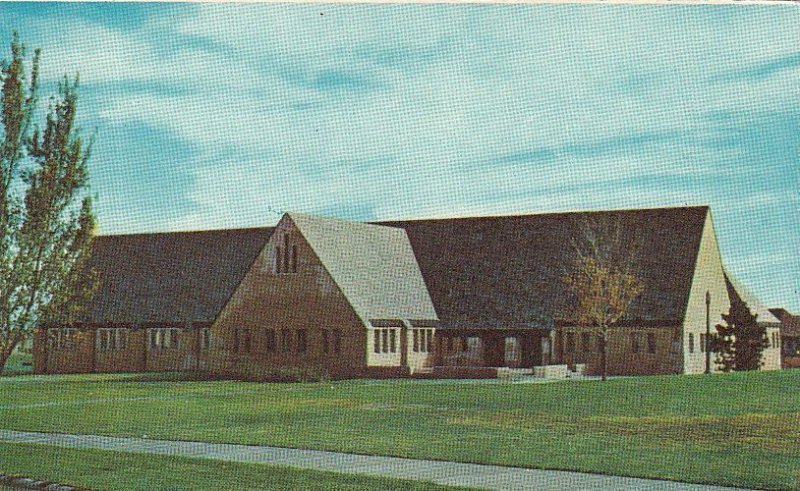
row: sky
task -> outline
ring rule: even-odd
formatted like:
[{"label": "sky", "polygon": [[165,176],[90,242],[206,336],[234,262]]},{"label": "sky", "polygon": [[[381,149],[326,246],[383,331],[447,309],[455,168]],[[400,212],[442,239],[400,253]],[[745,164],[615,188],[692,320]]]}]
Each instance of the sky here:
[{"label": "sky", "polygon": [[537,213],[554,211],[710,205],[725,267],[767,304],[800,312],[800,11],[789,5],[505,5],[162,4],[0,3],[0,58],[8,58],[11,32],[17,29],[25,45],[42,48],[43,95],[52,93],[62,75],[80,73],[79,123],[85,134],[97,133],[89,170],[102,234],[272,226],[285,210],[367,221],[431,217]]}]

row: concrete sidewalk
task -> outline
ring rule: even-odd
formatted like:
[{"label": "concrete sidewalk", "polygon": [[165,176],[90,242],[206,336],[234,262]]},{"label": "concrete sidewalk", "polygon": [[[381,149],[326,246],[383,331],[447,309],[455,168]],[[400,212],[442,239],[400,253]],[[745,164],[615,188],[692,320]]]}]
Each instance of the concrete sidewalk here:
[{"label": "concrete sidewalk", "polygon": [[307,469],[428,481],[440,484],[498,490],[539,490],[543,491],[584,490],[679,490],[705,491],[734,489],[673,482],[572,472],[529,469],[509,467],[350,454],[322,451],[274,447],[109,437],[88,435],[72,435],[4,430],[0,429],[0,442],[37,443],[76,448],[88,448],[165,455],[170,455],[276,465]]}]

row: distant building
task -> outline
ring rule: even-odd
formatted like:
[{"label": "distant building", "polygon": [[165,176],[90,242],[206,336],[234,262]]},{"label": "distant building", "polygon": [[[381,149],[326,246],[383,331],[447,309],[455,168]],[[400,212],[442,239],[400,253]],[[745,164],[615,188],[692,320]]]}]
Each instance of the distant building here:
[{"label": "distant building", "polygon": [[[614,254],[623,254],[645,287],[626,316],[612,331],[609,342],[609,373],[616,374],[699,373],[705,370],[706,318],[713,333],[738,289],[723,268],[708,207],[658,209],[419,220],[368,224],[289,213],[275,227],[219,231],[105,236],[95,239],[92,261],[101,278],[100,288],[83,320],[74,326],[42,326],[35,340],[35,370],[40,373],[173,370],[204,370],[229,375],[249,375],[282,367],[307,367],[324,371],[335,377],[373,377],[402,376],[439,367],[500,367],[523,368],[553,364],[586,365],[588,373],[597,373],[599,357],[595,335],[570,320],[572,299],[562,279],[572,266],[577,253],[571,245],[589,217],[595,223],[616,224]],[[765,370],[781,367],[777,342],[765,351]],[[777,335],[777,319],[771,319],[770,335]]]},{"label": "distant building", "polygon": [[769,310],[780,322],[780,336],[782,363],[782,368],[796,368],[800,367],[800,316],[791,314],[786,310],[782,308],[774,308]]}]

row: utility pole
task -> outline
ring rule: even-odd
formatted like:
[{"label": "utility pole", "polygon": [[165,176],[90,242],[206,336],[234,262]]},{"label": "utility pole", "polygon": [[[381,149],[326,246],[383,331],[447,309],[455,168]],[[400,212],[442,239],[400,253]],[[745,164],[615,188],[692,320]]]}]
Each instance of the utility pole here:
[{"label": "utility pole", "polygon": [[706,337],[704,345],[705,349],[706,364],[705,373],[709,374],[711,373],[710,366],[710,349],[711,345],[710,330],[710,306],[711,298],[710,291],[707,290],[705,299],[706,301]]}]

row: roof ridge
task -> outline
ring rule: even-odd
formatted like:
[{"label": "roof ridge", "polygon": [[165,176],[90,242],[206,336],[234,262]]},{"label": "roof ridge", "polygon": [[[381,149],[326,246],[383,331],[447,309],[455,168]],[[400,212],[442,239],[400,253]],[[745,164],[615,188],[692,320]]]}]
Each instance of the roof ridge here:
[{"label": "roof ridge", "polygon": [[703,204],[697,205],[671,206],[667,206],[644,208],[618,208],[608,209],[586,210],[550,211],[524,213],[517,213],[486,215],[441,216],[400,219],[382,220],[369,223],[378,224],[378,225],[387,223],[429,221],[459,220],[464,219],[518,218],[566,215],[595,214],[618,213],[632,213],[637,212],[691,210],[709,210],[711,205]]}]

